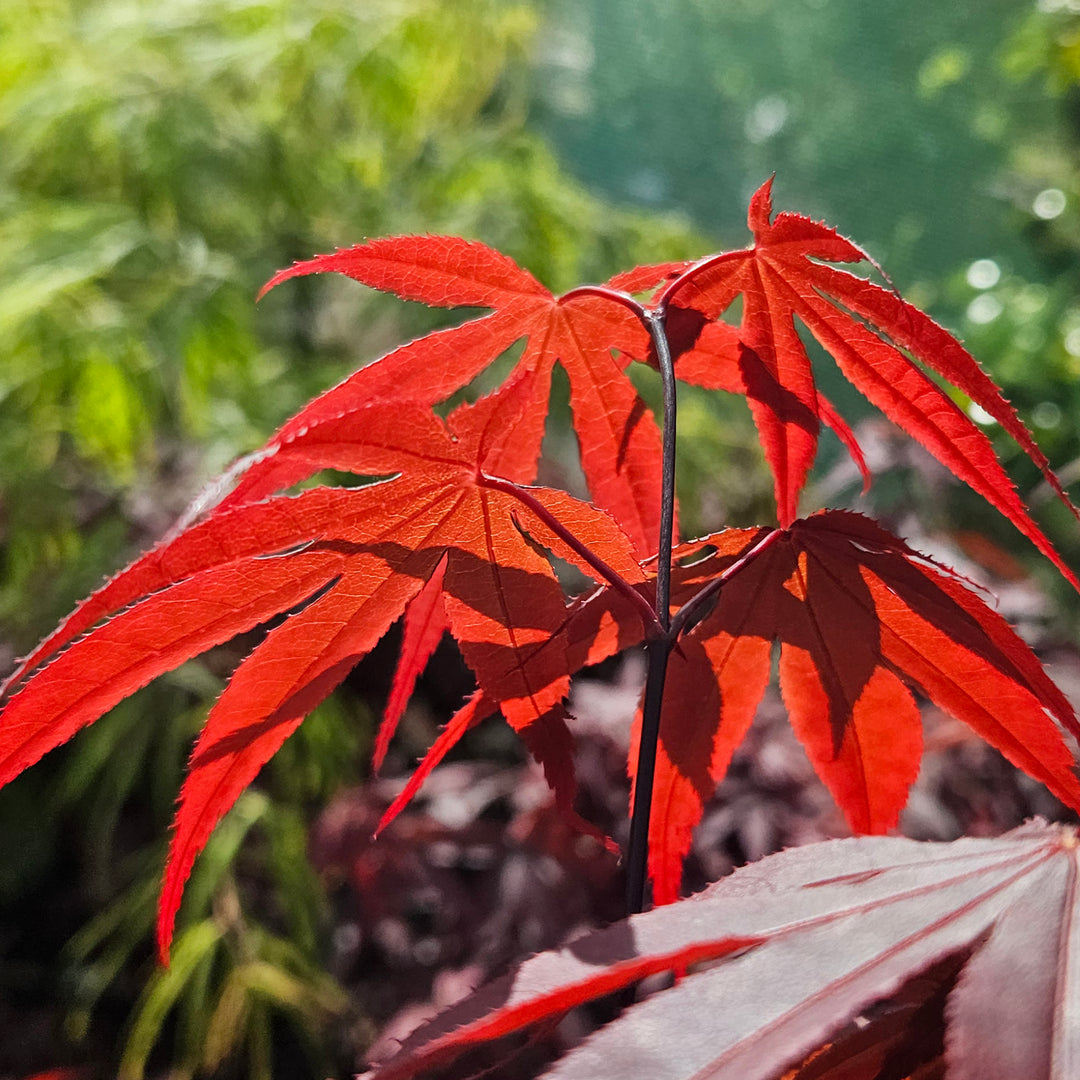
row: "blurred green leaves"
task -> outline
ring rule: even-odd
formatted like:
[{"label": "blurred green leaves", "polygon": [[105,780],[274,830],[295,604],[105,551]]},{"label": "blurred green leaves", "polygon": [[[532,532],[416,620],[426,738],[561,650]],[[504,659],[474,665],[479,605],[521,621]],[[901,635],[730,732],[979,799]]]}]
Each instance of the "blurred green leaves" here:
[{"label": "blurred green leaves", "polygon": [[[1080,401],[1074,361],[1080,353],[1076,298],[1080,293],[1080,7],[1075,0],[988,0],[977,9],[917,0],[902,5],[867,4],[859,0],[689,0],[676,4],[647,0],[629,6],[614,0],[550,0],[558,17],[538,52],[537,119],[578,175],[609,195],[644,207],[687,209],[702,228],[719,231],[724,246],[744,244],[745,198],[774,170],[778,204],[834,223],[878,258],[905,296],[960,335],[998,381],[1069,481],[1080,479]],[[939,499],[932,504],[941,526],[984,530],[1024,560],[1023,544],[978,509]],[[1080,556],[1074,528],[1049,505],[1036,507],[1039,519],[1074,563]],[[865,401],[846,394],[829,362],[821,367],[821,387],[852,420],[867,413]],[[966,280],[971,264],[992,260],[1001,273],[996,285],[976,288]],[[1018,460],[1014,475],[1024,497],[1039,503],[1038,478]],[[727,422],[720,440],[688,448],[703,460],[737,433]],[[693,486],[702,469],[683,466],[683,477]],[[695,412],[686,431],[699,430]],[[885,477],[871,491],[879,500]],[[721,494],[724,510],[738,510]]]},{"label": "blurred green leaves", "polygon": [[[259,442],[302,401],[419,326],[417,315],[338,293],[317,282],[254,309],[257,285],[284,262],[369,235],[413,231],[450,231],[495,243],[559,286],[610,273],[631,254],[659,258],[691,251],[688,230],[606,211],[563,177],[550,154],[522,127],[527,110],[527,51],[538,22],[533,5],[502,0],[371,0],[360,5],[347,0],[193,0],[165,5],[146,0],[13,0],[0,10],[0,419],[0,485],[4,578],[0,615],[23,649],[77,598],[56,569],[73,554],[63,537],[81,533],[100,510],[132,517],[123,504],[135,479],[173,513],[212,475]],[[132,521],[132,546],[141,546],[163,523]],[[122,560],[87,551],[100,575]],[[39,594],[32,611],[18,600],[29,590]]]},{"label": "blurred green leaves", "polygon": [[[226,1063],[236,1068],[246,1062],[245,1074],[260,1080],[273,1076],[275,1024],[287,1023],[315,1074],[335,1071],[335,1039],[330,1030],[349,1014],[348,997],[323,970],[315,942],[287,920],[279,934],[245,918],[235,871],[240,848],[253,828],[269,840],[292,828],[288,814],[259,792],[246,791],[206,848],[206,860],[193,875],[183,923],[168,970],[156,967],[144,948],[154,920],[157,879],[146,858],[135,860],[132,884],[73,938],[67,948],[68,961],[77,972],[66,1027],[72,1040],[81,1041],[92,1028],[103,999],[128,965],[136,964],[142,973],[142,989],[134,1004],[120,1054],[117,1075],[123,1080],[142,1080],[152,1062],[160,1065],[167,1053],[171,1077],[184,1078],[213,1074]],[[325,921],[317,889],[304,879],[306,862],[302,855],[292,869],[274,877],[280,900],[311,909]]]}]

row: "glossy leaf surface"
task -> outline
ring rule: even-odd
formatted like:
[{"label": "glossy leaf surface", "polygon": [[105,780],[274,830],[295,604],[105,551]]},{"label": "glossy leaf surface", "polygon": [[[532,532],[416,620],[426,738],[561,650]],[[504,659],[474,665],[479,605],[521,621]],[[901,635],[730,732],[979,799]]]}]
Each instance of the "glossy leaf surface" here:
[{"label": "glossy leaf surface", "polygon": [[[479,1039],[498,1037],[553,1017],[659,970],[677,970],[701,960],[721,960],[638,1003],[576,1048],[544,1075],[560,1080],[646,1075],[657,1080],[685,1080],[706,1075],[719,1080],[769,1080],[781,1074],[803,1077],[905,1077],[904,1014],[891,1025],[861,1024],[872,1036],[845,1036],[831,1060],[835,1070],[789,1069],[843,1032],[856,1017],[891,996],[923,1004],[961,967],[945,1008],[948,1076],[957,1080],[1068,1080],[1080,1067],[1080,986],[1071,974],[1080,960],[1075,924],[1080,855],[1075,829],[1033,822],[1000,838],[926,844],[898,838],[861,838],[821,843],[776,854],[736,872],[692,899],[639,915],[532,959],[414,1033],[398,1055],[370,1074],[371,1080],[395,1080],[444,1063]],[[878,1062],[873,1070],[855,1071],[860,1058]],[[906,1023],[918,1022],[918,1011],[909,1007]]]}]

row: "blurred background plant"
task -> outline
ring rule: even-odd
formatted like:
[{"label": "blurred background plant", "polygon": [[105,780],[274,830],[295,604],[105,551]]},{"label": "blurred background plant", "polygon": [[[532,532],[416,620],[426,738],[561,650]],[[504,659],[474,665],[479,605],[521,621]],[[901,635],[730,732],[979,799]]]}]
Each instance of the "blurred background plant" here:
[{"label": "blurred background plant", "polygon": [[[1073,0],[985,0],[976,14],[927,0],[876,6],[857,0],[648,0],[630,5],[611,0],[307,0],[6,0],[0,21],[0,672],[104,577],[163,533],[204,484],[318,391],[404,339],[458,316],[392,301],[336,279],[300,279],[254,306],[255,290],[279,265],[373,235],[418,231],[464,234],[500,248],[558,291],[632,265],[745,244],[745,199],[774,170],[777,204],[824,218],[869,248],[909,297],[959,333],[1004,386],[1068,480],[1080,479],[1080,11]],[[90,1063],[119,1076],[323,1076],[355,1067],[373,1033],[372,1018],[333,981],[343,928],[305,854],[311,820],[337,790],[363,777],[373,709],[381,706],[392,649],[377,654],[294,737],[213,838],[185,903],[172,969],[155,971],[148,937],[168,823],[190,739],[247,639],[155,683],[0,795],[0,1074],[19,1075],[60,1062]],[[680,421],[680,490],[686,532],[769,519],[772,493],[743,404],[686,391]],[[863,431],[883,473],[867,505],[897,519],[916,509],[942,535],[989,534],[975,558],[1020,573],[1029,552],[991,513],[963,501],[917,456],[898,454],[871,420]],[[414,750],[467,688],[448,660],[427,684]],[[551,422],[549,480],[573,483],[575,446],[566,425]],[[1080,558],[1074,528],[1047,499],[1043,522],[1075,564]],[[853,479],[826,453],[820,489],[836,499],[856,497]],[[825,372],[827,390],[856,419],[865,406]],[[510,755],[494,729],[465,752]],[[1036,480],[1017,462],[1017,483],[1038,502]]]}]

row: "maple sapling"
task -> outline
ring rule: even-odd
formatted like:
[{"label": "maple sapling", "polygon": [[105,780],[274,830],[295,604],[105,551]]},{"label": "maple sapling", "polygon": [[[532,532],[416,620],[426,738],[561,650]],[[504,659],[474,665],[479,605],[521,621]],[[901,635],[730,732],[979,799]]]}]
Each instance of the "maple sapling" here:
[{"label": "maple sapling", "polygon": [[[1014,524],[1078,588],[1080,583],[1030,516],[985,435],[928,372],[940,377],[997,420],[1075,515],[1076,511],[1016,412],[962,344],[891,289],[831,264],[864,262],[865,254],[830,228],[790,212],[773,217],[770,180],[750,203],[751,247],[690,262],[641,267],[557,297],[510,259],[477,242],[438,236],[385,237],[296,264],[272,277],[263,292],[299,275],[329,271],[431,306],[490,308],[490,313],[401,346],[309,403],[231,474],[233,489],[87,599],[18,666],[5,685],[0,727],[0,783],[5,783],[151,679],[218,644],[283,615],[238,668],[205,722],[180,794],[158,915],[158,952],[165,963],[185,881],[215,825],[287,738],[397,620],[403,619],[403,647],[374,754],[380,765],[416,679],[445,631],[454,637],[477,683],[387,813],[394,815],[468,728],[499,712],[542,766],[561,810],[574,817],[573,723],[565,704],[573,674],[625,649],[645,645],[649,667],[628,761],[634,784],[627,859],[627,909],[641,911],[649,879],[655,905],[677,900],[691,834],[764,695],[778,643],[780,687],[795,731],[854,832],[884,833],[895,826],[923,754],[915,690],[972,728],[1071,807],[1080,808],[1080,787],[1062,730],[1080,736],[1075,710],[1013,630],[963,581],[862,515],[840,509],[799,514],[822,423],[834,430],[869,483],[869,472],[853,431],[819,390],[796,324],[806,328],[859,391]],[[674,482],[677,380],[746,397],[774,483],[777,523],[678,543]],[[564,367],[590,503],[535,483],[554,364]],[[521,356],[500,388],[441,417],[434,410],[522,338]],[[660,369],[664,406],[659,427],[626,373],[632,361]],[[546,553],[567,561],[595,582],[592,591],[567,599]],[[349,489],[300,487],[325,468],[384,478]],[[739,325],[723,318],[741,297]]]}]

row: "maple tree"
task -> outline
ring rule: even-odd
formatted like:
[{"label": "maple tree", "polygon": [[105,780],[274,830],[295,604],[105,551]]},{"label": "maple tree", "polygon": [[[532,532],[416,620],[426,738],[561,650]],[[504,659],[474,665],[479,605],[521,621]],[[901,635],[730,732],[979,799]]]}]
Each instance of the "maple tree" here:
[{"label": "maple tree", "polygon": [[[858,513],[834,509],[799,516],[822,422],[836,432],[869,483],[867,466],[848,423],[819,392],[800,326],[821,344],[856,388],[1013,523],[1080,590],[1080,583],[1029,514],[986,438],[938,378],[997,420],[1074,515],[1078,514],[1013,408],[961,344],[892,289],[834,265],[866,261],[867,255],[833,230],[794,213],[772,214],[770,180],[750,201],[751,247],[691,262],[644,266],[557,297],[506,257],[478,243],[434,235],[379,239],[295,264],[269,280],[263,293],[297,275],[331,271],[427,305],[489,308],[492,312],[400,347],[318,397],[230,472],[184,530],[143,556],[81,604],[8,678],[0,720],[0,785],[7,782],[154,677],[240,633],[271,624],[208,715],[180,794],[159,909],[158,948],[165,963],[184,883],[214,827],[285,740],[399,618],[404,620],[403,647],[373,756],[380,765],[417,676],[447,630],[478,683],[386,814],[389,821],[470,726],[499,711],[540,763],[562,811],[576,823],[572,724],[565,702],[573,674],[628,647],[644,644],[649,666],[628,763],[634,786],[627,868],[627,909],[642,910],[647,875],[657,906],[677,901],[692,830],[756,713],[778,643],[780,686],[796,735],[855,832],[884,833],[895,825],[923,756],[916,690],[967,725],[1070,806],[1080,810],[1080,786],[1065,733],[1080,739],[1080,720],[1023,641],[969,584]],[[747,398],[774,481],[778,523],[678,543],[674,487],[676,379]],[[565,368],[590,503],[535,484],[554,364]],[[739,949],[765,953],[761,929],[673,950],[591,981],[589,993]],[[520,357],[500,388],[443,416],[435,410],[521,339]],[[626,373],[631,361],[658,367],[665,394],[660,427]],[[570,563],[596,583],[590,592],[567,600],[550,557]],[[368,478],[356,488],[298,487],[329,468]],[[562,991],[524,1017],[557,1013],[580,999]],[[943,962],[943,947],[926,952],[926,964]],[[786,1065],[803,1045],[789,1040]],[[738,325],[724,318],[738,299]]]}]

